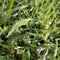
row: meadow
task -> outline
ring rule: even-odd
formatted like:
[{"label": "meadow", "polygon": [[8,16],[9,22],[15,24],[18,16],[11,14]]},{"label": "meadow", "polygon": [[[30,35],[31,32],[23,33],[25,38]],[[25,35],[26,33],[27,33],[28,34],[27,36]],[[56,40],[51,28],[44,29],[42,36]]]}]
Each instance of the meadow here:
[{"label": "meadow", "polygon": [[60,0],[0,0],[0,60],[60,60]]}]

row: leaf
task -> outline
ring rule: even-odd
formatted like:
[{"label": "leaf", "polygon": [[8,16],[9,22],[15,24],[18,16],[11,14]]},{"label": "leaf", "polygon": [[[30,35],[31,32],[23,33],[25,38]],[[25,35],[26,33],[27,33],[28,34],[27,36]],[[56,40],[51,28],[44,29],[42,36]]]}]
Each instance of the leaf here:
[{"label": "leaf", "polygon": [[15,23],[12,28],[11,30],[6,37],[9,37],[14,31],[20,27],[20,26],[25,25],[30,21],[33,19],[29,18],[27,19],[21,20]]},{"label": "leaf", "polygon": [[6,16],[8,16],[10,11],[11,11],[12,5],[13,7],[14,0],[11,0],[11,2],[9,8],[8,8]]},{"label": "leaf", "polygon": [[28,48],[28,51],[24,52],[22,56],[22,60],[30,60],[30,52]]},{"label": "leaf", "polygon": [[35,6],[38,7],[39,3],[39,1],[35,0]]}]

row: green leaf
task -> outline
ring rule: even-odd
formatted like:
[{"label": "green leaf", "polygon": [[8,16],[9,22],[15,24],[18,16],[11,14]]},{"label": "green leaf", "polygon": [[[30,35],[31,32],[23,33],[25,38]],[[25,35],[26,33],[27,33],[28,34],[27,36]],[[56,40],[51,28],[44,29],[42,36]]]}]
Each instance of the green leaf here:
[{"label": "green leaf", "polygon": [[38,7],[39,3],[39,1],[35,0],[35,6]]},{"label": "green leaf", "polygon": [[30,53],[29,49],[25,52],[24,52],[22,56],[22,60],[30,60]]},{"label": "green leaf", "polygon": [[13,7],[14,0],[11,0],[11,2],[9,8],[8,8],[6,16],[8,16],[10,11],[11,11],[12,5]]}]

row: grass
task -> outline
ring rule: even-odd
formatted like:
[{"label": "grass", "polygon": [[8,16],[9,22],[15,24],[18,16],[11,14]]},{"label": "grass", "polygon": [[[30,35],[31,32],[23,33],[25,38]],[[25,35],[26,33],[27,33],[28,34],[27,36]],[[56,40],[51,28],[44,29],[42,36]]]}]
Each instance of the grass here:
[{"label": "grass", "polygon": [[58,0],[59,1],[53,0],[37,0],[39,1],[35,0],[0,0],[0,60],[60,60],[60,1]]}]

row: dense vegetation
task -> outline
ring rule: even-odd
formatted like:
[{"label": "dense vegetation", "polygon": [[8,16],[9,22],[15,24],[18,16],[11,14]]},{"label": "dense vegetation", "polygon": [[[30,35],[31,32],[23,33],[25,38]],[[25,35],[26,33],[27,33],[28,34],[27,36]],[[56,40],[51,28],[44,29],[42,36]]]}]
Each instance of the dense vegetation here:
[{"label": "dense vegetation", "polygon": [[60,0],[0,0],[0,60],[60,60]]}]

